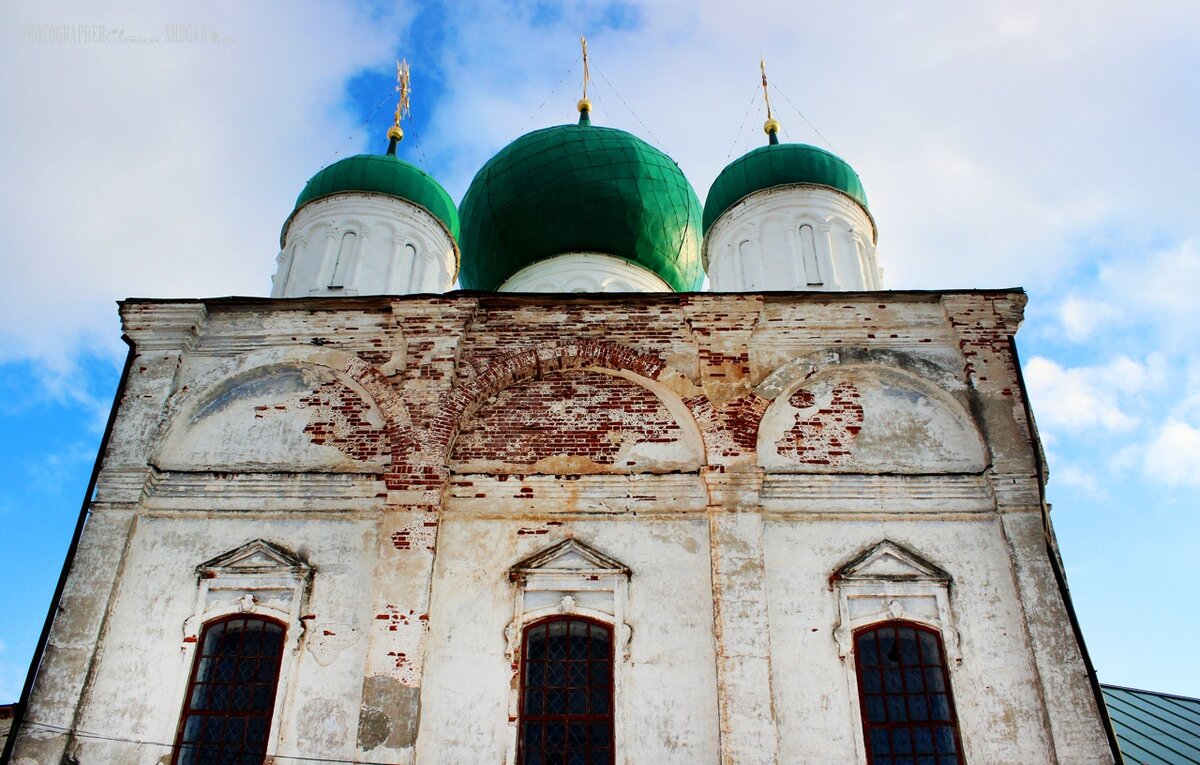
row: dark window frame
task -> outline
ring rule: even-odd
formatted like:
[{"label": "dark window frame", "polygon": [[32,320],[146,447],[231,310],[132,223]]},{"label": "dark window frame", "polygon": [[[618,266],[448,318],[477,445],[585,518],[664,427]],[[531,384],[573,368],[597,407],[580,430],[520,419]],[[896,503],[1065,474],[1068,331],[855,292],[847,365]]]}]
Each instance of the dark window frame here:
[{"label": "dark window frame", "polygon": [[[574,722],[593,723],[606,722],[607,748],[607,759],[603,760],[603,765],[612,765],[616,762],[615,751],[615,631],[613,625],[596,619],[574,614],[561,614],[538,619],[527,624],[522,629],[520,664],[519,674],[517,742],[517,765],[527,765],[531,755],[526,746],[526,727],[530,722],[543,724],[561,722],[565,725]],[[587,664],[587,681],[585,687],[590,703],[590,694],[594,687],[607,689],[607,714],[585,714],[555,713],[527,714],[527,691],[533,688],[543,689],[553,687],[548,685],[532,686],[528,682],[532,667],[529,651],[530,636],[538,630],[547,630],[552,623],[578,623],[602,630],[607,641],[607,661],[608,669],[606,686],[595,686],[591,684],[593,663],[602,663],[589,657]],[[569,687],[570,681],[565,669],[564,674],[564,688]],[[550,661],[541,661],[544,672]],[[538,754],[544,754],[546,750],[544,742]],[[590,744],[585,750],[585,754],[592,754]],[[593,765],[595,760],[588,758],[588,765]],[[546,734],[543,728],[543,743]],[[536,763],[545,761],[537,758]]]},{"label": "dark window frame", "polygon": [[[902,757],[908,762],[919,763],[928,762],[937,765],[965,765],[960,728],[943,639],[939,629],[908,620],[889,620],[863,626],[853,631],[855,674],[858,691],[862,729],[862,738],[867,765],[879,765],[879,761],[891,763]],[[916,664],[906,663],[900,653],[894,663],[899,676],[900,689],[889,693],[882,659],[877,666],[864,667],[863,640],[869,635],[877,644],[882,632],[890,631],[890,638],[896,641],[891,650],[899,652],[899,630],[913,630],[918,651]],[[886,731],[890,749],[895,747],[894,731],[904,731],[908,740],[913,741],[915,731],[928,729],[932,738],[937,737],[933,729],[947,726],[952,730],[954,751],[952,755],[944,752],[916,753],[917,745],[911,744],[912,753],[891,753],[880,755],[877,762],[873,744],[873,732]],[[944,694],[947,707],[947,719],[935,719],[931,697]],[[937,662],[927,661],[920,634],[932,636],[936,648]],[[880,700],[885,721],[872,721],[868,695]],[[864,677],[865,671],[878,672],[879,690],[869,692]],[[930,671],[939,674],[942,690],[929,690]],[[921,676],[921,688],[911,690],[909,672],[918,672]],[[898,700],[904,720],[892,720],[894,700]],[[924,704],[925,718],[911,719],[913,708],[921,709]]]},{"label": "dark window frame", "polygon": [[[183,700],[171,763],[177,765],[193,761],[208,762],[202,752],[209,747],[202,738],[198,747],[189,746],[184,739],[189,718],[239,718],[243,720],[258,719],[264,720],[266,729],[261,758],[253,754],[241,754],[246,763],[262,761],[270,744],[270,731],[273,722],[284,654],[286,649],[288,625],[281,620],[267,616],[239,612],[216,618],[204,623],[196,643],[185,696]],[[205,658],[215,658],[223,654],[205,654],[205,647],[210,631],[214,628],[234,621],[257,622],[279,628],[279,644],[266,710],[210,710],[192,708],[202,662]],[[261,651],[256,659],[262,661]],[[219,745],[212,748],[222,751]],[[244,637],[239,647],[244,646]],[[185,747],[189,750],[185,758]],[[229,683],[232,688],[237,684]],[[200,755],[194,754],[199,749]]]}]

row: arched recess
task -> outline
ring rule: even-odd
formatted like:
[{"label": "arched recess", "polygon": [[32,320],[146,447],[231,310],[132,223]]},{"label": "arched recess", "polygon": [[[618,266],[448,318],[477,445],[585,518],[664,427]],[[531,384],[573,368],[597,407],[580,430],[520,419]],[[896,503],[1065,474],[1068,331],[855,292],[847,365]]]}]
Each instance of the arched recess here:
[{"label": "arched recess", "polygon": [[894,352],[830,351],[793,360],[768,377],[756,391],[765,398],[773,399],[760,424],[757,447],[759,464],[773,473],[889,473],[914,474],[981,473],[989,464],[985,443],[970,413],[966,385],[946,371],[927,361]]},{"label": "arched recess", "polygon": [[679,392],[692,393],[694,386],[658,357],[612,343],[596,341],[535,346],[494,359],[455,390],[445,416],[454,418],[445,446],[446,464],[455,472],[578,474],[695,471],[703,464],[705,437],[692,412],[694,401],[684,399]]},{"label": "arched recess", "polygon": [[169,470],[235,470],[241,472],[328,472],[379,473],[408,453],[413,442],[407,408],[375,367],[344,351],[298,348],[260,350],[224,361],[179,388],[170,400],[161,423],[161,444],[150,459],[157,468]]}]

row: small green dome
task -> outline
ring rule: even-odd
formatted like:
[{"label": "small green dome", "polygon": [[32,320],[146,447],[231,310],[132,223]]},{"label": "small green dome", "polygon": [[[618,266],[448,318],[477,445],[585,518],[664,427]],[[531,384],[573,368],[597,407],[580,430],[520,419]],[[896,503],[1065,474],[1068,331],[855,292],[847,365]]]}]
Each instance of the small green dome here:
[{"label": "small green dome", "polygon": [[701,206],[694,190],[671,158],[626,131],[590,125],[585,112],[579,123],[542,129],[520,137],[498,152],[475,176],[460,206],[462,221],[460,284],[466,289],[493,290],[525,266],[563,253],[596,252],[623,258],[656,273],[677,292],[698,290],[704,276],[700,255]]},{"label": "small green dome", "polygon": [[757,191],[790,184],[810,184],[828,187],[842,192],[851,197],[866,211],[868,207],[865,192],[857,173],[842,159],[820,148],[804,144],[775,143],[757,148],[729,164],[719,175],[710,189],[704,207],[703,231],[705,235],[721,215],[745,197]]},{"label": "small green dome", "polygon": [[350,192],[378,193],[397,198],[419,206],[440,222],[449,233],[452,239],[457,240],[459,233],[459,215],[452,199],[439,183],[425,171],[391,154],[380,155],[362,154],[343,159],[321,170],[309,180],[297,199],[294,210],[298,211],[308,203],[334,194]]}]

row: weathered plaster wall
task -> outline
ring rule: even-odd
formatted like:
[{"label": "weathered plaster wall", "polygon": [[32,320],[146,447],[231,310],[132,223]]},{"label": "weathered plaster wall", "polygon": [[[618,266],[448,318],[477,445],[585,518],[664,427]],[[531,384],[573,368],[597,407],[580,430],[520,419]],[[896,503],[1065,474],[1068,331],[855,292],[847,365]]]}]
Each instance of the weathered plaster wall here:
[{"label": "weathered plaster wall", "polygon": [[426,686],[422,694],[422,734],[417,753],[418,761],[505,762],[516,740],[514,688],[518,680],[513,660],[505,655],[505,629],[513,619],[516,584],[509,581],[508,568],[522,559],[565,538],[576,538],[616,558],[631,569],[623,618],[631,629],[627,659],[618,655],[615,671],[617,729],[622,762],[691,763],[716,761],[719,751],[707,527],[702,519],[687,516],[636,521],[621,519],[588,520],[497,517],[476,500],[448,503],[438,543],[448,549],[473,549],[473,556],[439,556],[435,572]]},{"label": "weathered plaster wall", "polygon": [[[496,295],[294,301],[129,302],[121,310],[137,351],[88,523],[32,700],[31,720],[153,743],[173,740],[191,656],[188,639],[210,615],[247,603],[290,624],[270,753],[385,763],[513,762],[518,627],[558,603],[611,623],[617,638],[617,739],[622,762],[753,764],[856,761],[861,748],[847,621],[893,611],[932,621],[958,653],[951,671],[970,762],[1103,762],[1108,755],[1094,702],[1046,558],[1033,438],[1010,346],[1025,299],[1017,292],[532,297]],[[585,545],[618,567],[579,590],[525,592],[512,566],[567,539]],[[158,761],[163,749],[63,735],[48,727],[22,732],[17,763],[57,761],[64,751],[92,761]],[[856,581],[854,609],[833,573],[856,555],[887,540],[941,573],[895,585]],[[259,539],[286,552],[295,575],[219,571],[211,581],[197,578],[196,566]],[[253,576],[273,576],[275,590],[255,589]]]},{"label": "weathered plaster wall", "polygon": [[[315,569],[312,587],[300,596],[299,619],[288,619],[287,605],[260,593],[260,612],[285,618],[289,623],[289,642],[285,656],[286,688],[281,688],[279,708],[284,712],[276,721],[281,751],[347,758],[353,754],[352,736],[366,640],[362,614],[369,610],[368,594],[355,584],[369,578],[375,523],[371,518],[326,519],[267,517],[222,517],[196,509],[201,519],[184,514],[142,516],[130,541],[120,587],[111,605],[103,660],[96,665],[78,727],[85,730],[123,729],[133,738],[150,741],[173,741],[178,720],[178,704],[165,704],[166,698],[184,698],[196,634],[189,620],[197,611],[197,565],[257,537],[288,547]],[[129,746],[84,739],[74,745],[82,761],[123,761]],[[230,595],[210,597],[206,609],[210,616],[236,609]],[[139,757],[151,761],[164,752],[149,745],[138,750]],[[141,678],[150,692],[131,692],[130,678]]]},{"label": "weathered plaster wall", "polygon": [[1000,529],[994,518],[975,518],[919,519],[900,514],[863,519],[840,517],[834,508],[814,517],[776,517],[767,523],[766,546],[772,646],[788,647],[772,653],[782,762],[863,761],[853,657],[839,658],[838,643],[831,638],[831,626],[839,622],[836,593],[829,576],[856,553],[886,538],[907,547],[945,570],[953,578],[950,590],[951,625],[960,634],[961,661],[951,661],[949,668],[968,762],[1027,763],[1055,761],[1044,730],[1038,679],[1033,670],[1027,641],[1019,628],[1021,614]]},{"label": "weathered plaster wall", "polygon": [[779,395],[759,426],[759,462],[771,472],[919,473],[979,473],[987,466],[987,459],[979,435],[967,412],[952,397],[899,370],[886,367],[850,364],[809,377],[786,395]]}]

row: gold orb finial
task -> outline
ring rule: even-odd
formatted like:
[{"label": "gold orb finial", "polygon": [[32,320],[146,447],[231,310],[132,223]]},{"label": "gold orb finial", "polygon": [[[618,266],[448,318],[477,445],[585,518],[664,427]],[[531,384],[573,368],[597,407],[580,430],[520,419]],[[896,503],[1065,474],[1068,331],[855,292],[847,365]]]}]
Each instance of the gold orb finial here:
[{"label": "gold orb finial", "polygon": [[764,132],[769,135],[778,133],[781,128],[779,121],[773,118],[769,118],[764,124]]},{"label": "gold orb finial", "polygon": [[592,108],[592,104],[590,100],[586,98],[582,98],[578,103],[577,108],[579,112],[589,111],[590,112]]},{"label": "gold orb finial", "polygon": [[403,130],[398,126],[394,125],[388,129],[387,136],[390,140],[401,141],[404,135]]}]

